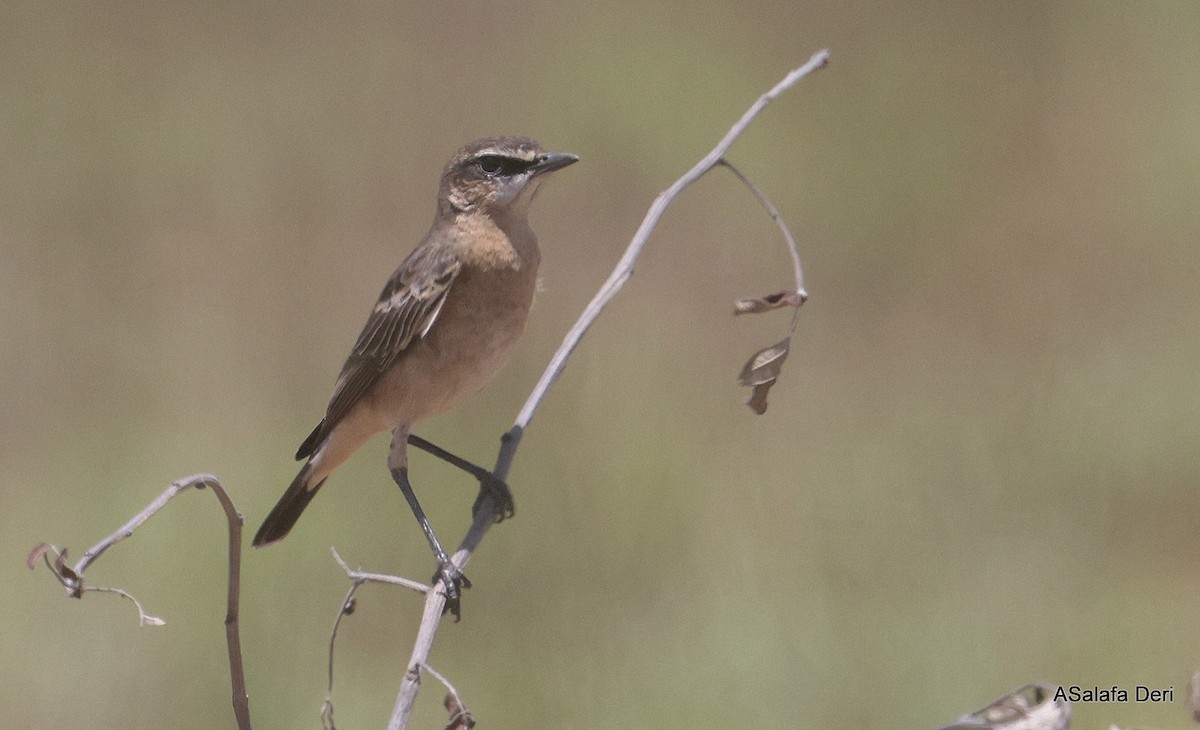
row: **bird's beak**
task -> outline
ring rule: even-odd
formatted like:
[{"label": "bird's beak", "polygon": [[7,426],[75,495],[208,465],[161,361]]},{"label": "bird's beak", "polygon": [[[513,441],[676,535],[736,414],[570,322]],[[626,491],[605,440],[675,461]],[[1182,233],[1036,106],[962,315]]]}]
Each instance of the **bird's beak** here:
[{"label": "bird's beak", "polygon": [[578,161],[578,156],[568,153],[547,153],[536,163],[531,168],[535,176],[560,169],[570,165]]}]

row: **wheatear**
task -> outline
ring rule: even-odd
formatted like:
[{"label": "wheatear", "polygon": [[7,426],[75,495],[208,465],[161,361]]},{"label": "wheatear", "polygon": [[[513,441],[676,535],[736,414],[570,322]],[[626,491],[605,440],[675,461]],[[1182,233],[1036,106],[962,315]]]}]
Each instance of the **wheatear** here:
[{"label": "wheatear", "polygon": [[441,177],[435,221],[427,235],[390,277],[339,375],[324,418],[300,446],[295,458],[308,460],[258,531],[252,543],[258,548],[285,537],[329,475],[371,437],[385,430],[393,434],[387,465],[431,544],[450,606],[455,606],[464,577],[443,550],[419,504],[408,479],[406,444],[416,423],[454,407],[487,384],[507,360],[525,325],[535,289],[541,253],[526,216],[544,175],[578,161],[575,155],[548,152],[532,139],[511,136],[482,139],[464,146],[448,162]]}]

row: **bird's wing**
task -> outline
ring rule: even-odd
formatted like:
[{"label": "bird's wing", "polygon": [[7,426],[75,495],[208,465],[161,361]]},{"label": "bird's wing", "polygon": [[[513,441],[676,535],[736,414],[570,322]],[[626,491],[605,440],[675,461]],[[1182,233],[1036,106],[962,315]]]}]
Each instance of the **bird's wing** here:
[{"label": "bird's wing", "polygon": [[414,250],[388,281],[340,373],[323,422],[310,440],[314,449],[323,439],[416,339],[423,337],[433,325],[461,266],[459,258],[446,247],[421,246]]}]

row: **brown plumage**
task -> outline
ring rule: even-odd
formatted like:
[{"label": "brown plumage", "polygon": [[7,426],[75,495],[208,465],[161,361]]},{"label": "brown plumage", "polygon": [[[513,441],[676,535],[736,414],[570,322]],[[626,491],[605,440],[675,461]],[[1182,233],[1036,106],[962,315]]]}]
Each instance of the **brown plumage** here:
[{"label": "brown plumage", "polygon": [[429,232],[389,279],[340,373],[324,417],[300,447],[295,458],[308,460],[254,537],[255,547],[279,540],[287,534],[328,476],[368,439],[382,431],[394,432],[389,467],[425,530],[444,573],[446,560],[407,482],[406,440],[415,423],[451,408],[486,385],[502,367],[523,330],[533,298],[541,252],[527,219],[528,208],[545,174],[576,162],[575,155],[551,153],[524,136],[481,139],[463,147],[446,164],[439,189],[437,214]]}]

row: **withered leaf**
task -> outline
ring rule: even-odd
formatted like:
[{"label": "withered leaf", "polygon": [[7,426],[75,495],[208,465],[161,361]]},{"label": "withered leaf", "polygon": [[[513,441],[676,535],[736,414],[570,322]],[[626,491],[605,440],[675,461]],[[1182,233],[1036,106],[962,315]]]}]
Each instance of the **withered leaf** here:
[{"label": "withered leaf", "polygon": [[754,385],[751,396],[746,400],[746,404],[758,415],[762,415],[766,412],[768,404],[767,397],[769,390],[777,380],[773,379],[767,382]]},{"label": "withered leaf", "polygon": [[63,549],[57,556],[55,561],[54,568],[57,573],[62,577],[70,581],[80,581],[80,576],[73,569],[66,564],[68,549]]},{"label": "withered leaf", "polygon": [[27,565],[30,570],[35,569],[38,561],[42,559],[45,554],[53,548],[49,543],[42,542],[35,546],[31,551],[27,559]]},{"label": "withered leaf", "polygon": [[789,353],[790,347],[790,336],[778,343],[757,352],[747,361],[739,376],[739,384],[746,386],[753,386],[766,383],[774,380],[778,377],[780,370]]},{"label": "withered leaf", "polygon": [[470,730],[475,727],[476,721],[472,714],[462,703],[460,698],[453,692],[448,692],[445,697],[443,703],[449,714],[450,723],[446,725],[446,730]]},{"label": "withered leaf", "polygon": [[799,308],[807,299],[807,293],[801,290],[772,293],[759,298],[743,298],[735,301],[735,315],[761,313],[790,306]]},{"label": "withered leaf", "polygon": [[744,366],[739,376],[739,384],[754,388],[752,393],[746,404],[759,415],[765,413],[767,406],[767,395],[771,386],[776,382],[783,364],[786,360],[790,350],[790,336],[776,344],[761,350],[754,354]]}]

